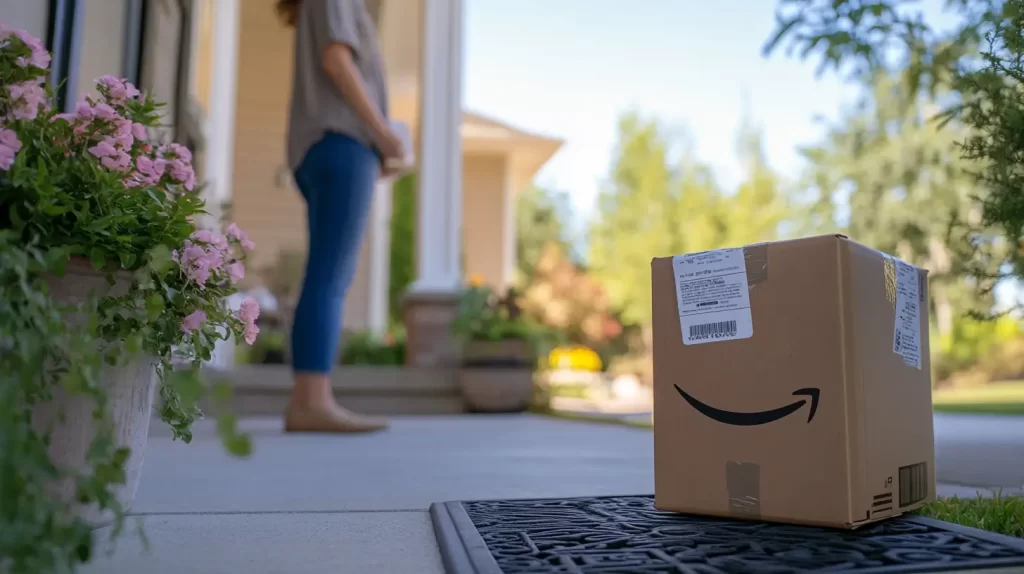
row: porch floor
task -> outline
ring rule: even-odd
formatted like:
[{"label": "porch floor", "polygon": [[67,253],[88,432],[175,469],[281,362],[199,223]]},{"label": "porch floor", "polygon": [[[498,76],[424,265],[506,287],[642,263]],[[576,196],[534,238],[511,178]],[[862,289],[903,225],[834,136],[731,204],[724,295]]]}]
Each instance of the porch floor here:
[{"label": "porch floor", "polygon": [[[223,452],[210,422],[197,425],[193,445],[172,442],[168,431],[156,423],[151,432],[142,481],[128,529],[142,522],[149,544],[148,552],[139,537],[128,531],[109,556],[105,549],[85,573],[304,574],[336,573],[439,574],[443,571],[427,510],[432,502],[477,499],[580,496],[649,493],[653,491],[651,432],[642,429],[531,416],[460,416],[396,418],[392,429],[381,434],[358,436],[284,435],[278,418],[247,419],[241,425],[253,435],[256,450],[249,460],[233,460]],[[1024,458],[1010,454],[1024,452],[1024,418],[997,418],[936,415],[938,480],[1007,488],[1019,488],[1024,474]],[[939,494],[972,494],[977,488],[942,485]]]}]

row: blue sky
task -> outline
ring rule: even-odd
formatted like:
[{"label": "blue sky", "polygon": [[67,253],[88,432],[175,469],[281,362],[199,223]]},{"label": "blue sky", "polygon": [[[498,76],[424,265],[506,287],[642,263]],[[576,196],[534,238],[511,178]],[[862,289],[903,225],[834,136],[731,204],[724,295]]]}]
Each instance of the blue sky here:
[{"label": "blue sky", "polygon": [[466,0],[465,107],[525,129],[565,139],[565,146],[538,176],[537,183],[570,192],[578,215],[588,217],[612,156],[617,119],[630,109],[657,118],[688,133],[700,156],[715,167],[722,184],[733,185],[740,175],[735,152],[736,137],[744,109],[764,131],[766,152],[774,167],[787,175],[797,175],[800,165],[796,146],[814,142],[822,130],[815,116],[835,117],[843,102],[856,96],[856,90],[829,74],[817,79],[813,63],[787,58],[782,51],[770,59],[761,58],[762,43],[773,33],[775,0],[740,0],[726,3],[688,0]]},{"label": "blue sky", "polygon": [[[703,160],[713,165],[722,184],[731,187],[742,177],[735,153],[737,132],[744,113],[763,130],[765,150],[773,167],[785,176],[796,177],[802,166],[797,147],[815,142],[823,132],[822,118],[835,119],[844,104],[856,99],[857,87],[843,82],[833,73],[816,76],[816,62],[790,58],[781,49],[768,60],[761,56],[762,45],[774,32],[776,0],[733,0],[725,2],[698,0],[466,0],[465,107],[523,128],[566,140],[564,147],[538,175],[536,183],[567,191],[573,199],[578,224],[591,215],[599,187],[606,174],[613,150],[617,119],[626,111],[637,111],[686,132]],[[924,8],[930,22],[941,27],[952,21],[941,9],[942,0],[923,0],[916,5]]]}]

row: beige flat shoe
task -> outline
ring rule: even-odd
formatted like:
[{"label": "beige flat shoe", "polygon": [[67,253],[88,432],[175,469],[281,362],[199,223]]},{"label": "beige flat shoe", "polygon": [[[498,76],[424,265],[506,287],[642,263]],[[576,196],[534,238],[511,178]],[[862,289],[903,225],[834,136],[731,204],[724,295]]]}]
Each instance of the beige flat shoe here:
[{"label": "beige flat shoe", "polygon": [[289,406],[285,413],[285,432],[330,433],[363,433],[383,430],[388,428],[389,424],[386,419],[358,414],[339,406],[335,406],[328,408],[302,409]]}]

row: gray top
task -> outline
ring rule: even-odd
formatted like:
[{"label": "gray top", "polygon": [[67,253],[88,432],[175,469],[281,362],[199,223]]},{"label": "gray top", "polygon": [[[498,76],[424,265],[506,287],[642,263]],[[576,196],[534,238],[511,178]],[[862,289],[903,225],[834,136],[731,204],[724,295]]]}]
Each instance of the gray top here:
[{"label": "gray top", "polygon": [[289,166],[296,170],[309,149],[329,131],[343,133],[373,148],[370,130],[344,99],[322,66],[324,50],[332,43],[346,44],[353,50],[356,64],[372,101],[376,103],[384,117],[388,115],[386,81],[375,26],[363,0],[302,0],[296,22],[294,72],[288,135],[287,151]]}]

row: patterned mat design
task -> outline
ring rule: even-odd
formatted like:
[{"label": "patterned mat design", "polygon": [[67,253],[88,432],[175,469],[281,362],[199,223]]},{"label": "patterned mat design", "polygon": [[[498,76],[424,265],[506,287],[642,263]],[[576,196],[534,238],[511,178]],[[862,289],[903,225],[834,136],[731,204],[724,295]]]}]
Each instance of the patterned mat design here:
[{"label": "patterned mat design", "polygon": [[905,574],[991,568],[998,572],[1024,572],[1024,541],[919,517],[901,517],[852,531],[698,517],[657,511],[650,495],[586,498],[457,502],[434,504],[430,510],[448,574],[777,574],[806,573]]}]

